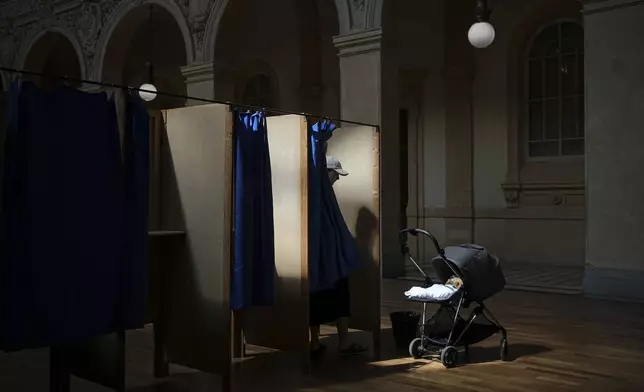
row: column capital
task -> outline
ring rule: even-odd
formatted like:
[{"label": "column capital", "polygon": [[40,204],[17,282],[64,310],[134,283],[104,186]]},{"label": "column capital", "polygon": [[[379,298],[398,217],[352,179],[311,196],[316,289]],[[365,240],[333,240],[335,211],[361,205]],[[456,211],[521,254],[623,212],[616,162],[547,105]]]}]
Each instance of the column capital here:
[{"label": "column capital", "polygon": [[187,83],[198,83],[208,81],[212,81],[214,78],[214,62],[204,62],[202,63],[195,63],[182,67],[181,66],[181,71]]},{"label": "column capital", "polygon": [[351,33],[334,37],[334,44],[339,50],[338,56],[343,57],[379,51],[381,50],[382,36],[383,35],[382,28],[375,29]]},{"label": "column capital", "polygon": [[592,14],[612,11],[618,9],[640,5],[644,5],[644,0],[583,0],[583,8],[582,13],[586,15]]},{"label": "column capital", "polygon": [[[214,81],[215,75],[213,62],[200,62],[181,67],[181,71],[185,79],[188,96],[203,99],[214,99]],[[199,100],[188,100],[186,104],[189,106],[204,104],[206,102]]]}]

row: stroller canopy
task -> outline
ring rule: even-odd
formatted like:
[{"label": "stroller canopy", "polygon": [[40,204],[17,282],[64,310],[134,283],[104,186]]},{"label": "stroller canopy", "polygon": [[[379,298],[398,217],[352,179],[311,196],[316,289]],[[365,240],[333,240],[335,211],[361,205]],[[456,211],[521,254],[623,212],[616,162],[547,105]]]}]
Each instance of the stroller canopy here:
[{"label": "stroller canopy", "polygon": [[501,291],[504,287],[506,282],[500,266],[498,258],[491,254],[483,247],[473,244],[467,244],[458,246],[449,246],[444,249],[447,262],[439,256],[432,260],[432,265],[442,283],[444,283],[455,274],[447,263],[449,263],[463,281],[467,299],[472,301],[481,302]]}]

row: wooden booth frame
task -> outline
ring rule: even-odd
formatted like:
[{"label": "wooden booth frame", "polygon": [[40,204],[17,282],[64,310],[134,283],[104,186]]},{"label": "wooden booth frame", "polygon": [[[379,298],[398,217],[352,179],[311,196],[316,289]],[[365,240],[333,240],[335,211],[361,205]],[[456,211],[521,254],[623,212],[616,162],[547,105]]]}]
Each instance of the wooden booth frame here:
[{"label": "wooden booth frame", "polygon": [[[232,313],[230,309],[230,278],[233,255],[234,161],[233,112],[228,105],[210,104],[167,110],[151,114],[150,191],[149,320],[153,323],[155,336],[154,373],[156,377],[168,377],[170,362],[221,376],[224,392],[232,388],[233,361],[243,356],[245,343],[278,350],[300,353],[304,369],[309,368],[308,257],[308,169],[309,137],[307,120],[303,116],[289,115],[267,118],[272,169],[277,281],[275,306]],[[329,141],[328,154],[338,157],[350,174],[334,187],[343,215],[363,257],[365,267],[350,277],[352,304],[351,328],[372,333],[373,351],[377,357],[380,351],[381,250],[380,245],[380,141],[378,128],[345,124]],[[117,337],[81,357],[67,358],[66,363],[77,365],[65,375],[75,374],[120,391],[124,387],[125,335],[117,333]],[[106,350],[116,354],[108,367],[100,358]],[[93,367],[90,375],[81,368]]]}]

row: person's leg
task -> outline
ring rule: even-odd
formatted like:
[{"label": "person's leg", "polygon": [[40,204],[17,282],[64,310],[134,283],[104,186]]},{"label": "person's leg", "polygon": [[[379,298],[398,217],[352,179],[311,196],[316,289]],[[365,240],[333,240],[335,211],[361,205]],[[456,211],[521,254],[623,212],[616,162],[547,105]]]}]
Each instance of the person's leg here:
[{"label": "person's leg", "polygon": [[337,331],[338,335],[339,348],[340,350],[347,349],[351,344],[349,337],[349,317],[340,317],[336,322]]},{"label": "person's leg", "polygon": [[338,313],[338,317],[336,320],[336,326],[338,334],[338,348],[341,354],[355,354],[367,351],[368,349],[350,340],[349,331],[350,303],[350,294],[348,280],[346,278],[339,281],[336,285],[336,297]]},{"label": "person's leg", "polygon": [[349,317],[341,317],[336,321],[336,325],[338,334],[338,338],[339,344],[338,349],[341,354],[357,354],[362,353],[368,351],[368,348],[361,345],[355,342],[351,341],[349,334]]}]

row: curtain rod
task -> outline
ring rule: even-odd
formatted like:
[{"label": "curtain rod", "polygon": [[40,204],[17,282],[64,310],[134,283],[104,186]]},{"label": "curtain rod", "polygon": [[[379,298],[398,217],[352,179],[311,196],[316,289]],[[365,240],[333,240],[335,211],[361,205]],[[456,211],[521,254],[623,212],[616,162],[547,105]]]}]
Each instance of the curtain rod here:
[{"label": "curtain rod", "polygon": [[215,100],[159,91],[152,91],[131,86],[112,83],[73,78],[66,76],[51,75],[39,72],[11,68],[0,66],[0,71],[35,76],[40,76],[48,78],[57,79],[69,82],[74,82],[92,85],[133,91],[153,93],[164,96],[199,101],[203,102],[227,105],[235,107],[239,107],[257,111],[270,112],[286,115],[295,115],[349,124],[373,127],[379,132],[380,128],[378,125],[355,121],[345,120],[302,112],[298,112],[279,109],[268,108],[251,105],[235,103],[236,102]]}]

